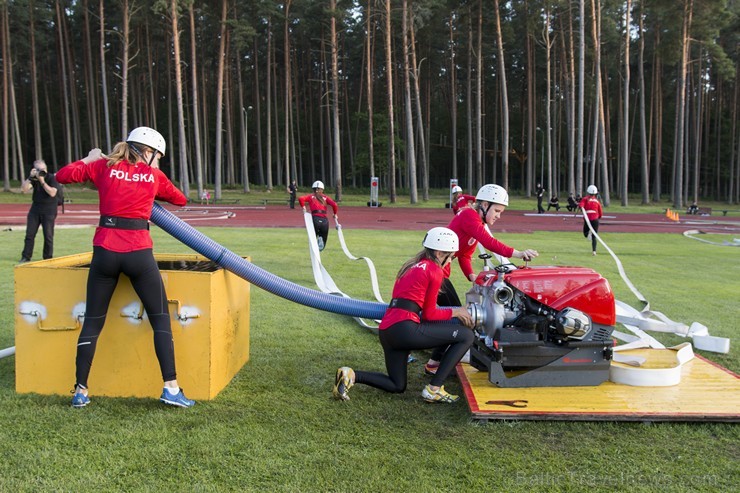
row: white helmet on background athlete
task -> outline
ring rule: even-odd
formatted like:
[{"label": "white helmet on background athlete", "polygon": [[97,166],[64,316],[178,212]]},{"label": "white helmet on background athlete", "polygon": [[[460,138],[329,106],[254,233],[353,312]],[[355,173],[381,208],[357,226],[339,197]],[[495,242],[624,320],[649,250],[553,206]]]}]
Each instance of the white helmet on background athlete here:
[{"label": "white helmet on background athlete", "polygon": [[453,194],[456,193],[460,193],[464,190],[461,187],[456,185],[456,186],[453,187],[451,191]]},{"label": "white helmet on background athlete", "polygon": [[442,227],[435,227],[428,231],[422,243],[424,247],[435,250],[445,252],[457,252],[459,248],[459,240],[457,234],[448,228]]},{"label": "white helmet on background athlete", "polygon": [[318,180],[312,184],[312,189],[316,190],[317,189],[322,189],[322,191],[325,187],[323,182]]},{"label": "white helmet on background athlete", "polygon": [[484,201],[498,204],[508,206],[509,198],[507,191],[501,186],[494,184],[486,184],[480,188],[476,196],[476,201]]},{"label": "white helmet on background athlete", "polygon": [[166,143],[164,137],[157,131],[148,127],[137,127],[131,131],[126,141],[127,143],[140,144],[145,145],[159,152],[164,156],[166,148]]},{"label": "white helmet on background athlete", "polygon": [[598,190],[596,186],[595,185],[591,185],[587,187],[587,193],[590,195],[596,195],[598,194]]}]

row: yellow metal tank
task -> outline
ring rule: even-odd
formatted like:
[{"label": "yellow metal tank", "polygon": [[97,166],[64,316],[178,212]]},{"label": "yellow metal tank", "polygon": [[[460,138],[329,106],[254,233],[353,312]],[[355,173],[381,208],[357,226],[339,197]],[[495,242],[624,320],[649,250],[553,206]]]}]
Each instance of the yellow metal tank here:
[{"label": "yellow metal tank", "polygon": [[[191,399],[212,400],[249,359],[250,284],[199,255],[155,254],[169,299],[174,341],[178,382]],[[74,384],[76,345],[85,311],[86,284],[92,252],[18,265],[15,269],[15,302],[16,392],[68,395]],[[153,345],[153,332],[139,299],[126,276],[122,274],[110,304],[105,326],[99,340],[88,383],[93,395],[159,397],[163,384]]]}]

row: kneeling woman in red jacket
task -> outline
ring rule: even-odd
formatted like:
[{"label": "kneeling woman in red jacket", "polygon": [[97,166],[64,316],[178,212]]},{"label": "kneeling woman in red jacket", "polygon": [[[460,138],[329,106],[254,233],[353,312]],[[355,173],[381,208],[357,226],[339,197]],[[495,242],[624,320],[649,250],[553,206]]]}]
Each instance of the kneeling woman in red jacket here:
[{"label": "kneeling woman in red jacket", "polygon": [[100,222],[93,239],[93,254],[88,274],[85,319],[78,339],[76,362],[76,379],[72,407],[83,408],[91,402],[88,396],[88,378],[99,337],[104,325],[109,305],[121,273],[127,276],[141,300],[153,330],[154,347],[165,386],[159,400],[166,404],[186,408],[195,405],[194,401],[186,398],[176,379],[174,347],[167,297],[159,269],[153,254],[153,246],[148,223],[154,200],[163,200],[178,206],[185,206],[187,199],[158,168],[159,159],[165,154],[166,144],[162,134],[146,126],[133,129],[125,142],[118,142],[108,157],[104,156],[99,149],[92,149],[85,158],[62,167],[55,176],[62,184],[91,182],[97,187],[99,197]]},{"label": "kneeling woman in red jacket", "polygon": [[[403,265],[398,274],[393,291],[393,298],[379,326],[379,339],[384,351],[388,375],[376,372],[356,371],[348,367],[341,367],[337,371],[333,393],[338,400],[349,400],[348,390],[358,382],[390,392],[400,393],[405,391],[407,384],[407,371],[408,357],[411,350],[449,346],[436,373],[422,392],[423,399],[429,402],[451,403],[458,400],[458,396],[447,393],[441,385],[473,343],[472,318],[465,307],[439,309],[436,304],[437,297],[443,278],[443,268],[448,264],[459,247],[457,235],[447,228],[438,227],[429,230],[423,241],[424,250]],[[461,324],[447,322],[453,317],[457,317]]]}]

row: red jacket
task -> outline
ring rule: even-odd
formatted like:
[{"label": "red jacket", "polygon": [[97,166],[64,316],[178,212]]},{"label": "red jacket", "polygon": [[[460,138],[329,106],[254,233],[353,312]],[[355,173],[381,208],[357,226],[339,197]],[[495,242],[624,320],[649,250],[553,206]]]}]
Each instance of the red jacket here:
[{"label": "red jacket", "polygon": [[597,220],[601,218],[603,214],[601,204],[598,199],[594,196],[590,196],[583,197],[579,203],[580,208],[586,211],[589,221]]},{"label": "red jacket", "polygon": [[437,321],[450,320],[452,316],[452,308],[441,309],[437,307],[436,302],[439,290],[444,276],[441,267],[433,261],[425,259],[414,265],[400,278],[396,280],[392,294],[393,298],[402,298],[413,301],[422,308],[421,317],[409,311],[398,308],[388,308],[378,328],[383,330],[399,322],[408,320],[418,323],[422,321]]},{"label": "red jacket", "polygon": [[[514,249],[492,237],[485,228],[477,210],[470,208],[464,208],[453,218],[447,227],[457,234],[459,241],[459,249],[456,256],[461,269],[466,278],[474,273],[472,265],[472,256],[479,242],[488,250],[505,257],[510,257],[514,254]],[[450,270],[450,264],[445,269],[445,276],[449,278]]]},{"label": "red jacket", "polygon": [[[78,161],[66,165],[56,173],[56,180],[63,184],[91,181],[98,188],[99,200],[99,211],[102,216],[111,216],[149,220],[155,198],[179,206],[185,205],[187,200],[183,193],[173,185],[164,173],[141,162],[134,164],[124,161],[115,164],[109,167],[106,159],[101,159],[88,164]],[[151,248],[153,244],[148,230],[128,230],[98,227],[93,238],[93,244],[115,252],[128,252]]]},{"label": "red jacket", "polygon": [[312,215],[327,217],[327,205],[331,206],[331,207],[335,216],[338,212],[338,207],[335,201],[329,197],[322,194],[325,204],[323,204],[318,200],[314,194],[310,194],[298,198],[301,207],[304,207],[307,202],[308,202],[310,209]]},{"label": "red jacket", "polygon": [[452,203],[452,210],[455,215],[459,212],[459,210],[467,206],[469,201],[475,202],[475,197],[470,195],[462,194]]}]

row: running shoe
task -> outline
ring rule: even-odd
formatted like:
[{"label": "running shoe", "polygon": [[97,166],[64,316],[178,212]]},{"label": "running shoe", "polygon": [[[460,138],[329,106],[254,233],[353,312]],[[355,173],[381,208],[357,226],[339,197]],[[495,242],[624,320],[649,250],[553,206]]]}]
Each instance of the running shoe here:
[{"label": "running shoe", "polygon": [[89,397],[81,392],[78,392],[74,394],[71,404],[73,408],[81,408],[87,406],[91,401]]},{"label": "running shoe", "polygon": [[323,250],[325,247],[324,241],[322,237],[318,237],[317,240],[318,247],[319,251],[323,251]]},{"label": "running shoe", "polygon": [[172,394],[165,388],[161,394],[160,401],[168,405],[180,407],[187,408],[191,407],[195,405],[195,401],[190,399],[186,398],[182,389],[176,394]]},{"label": "running shoe", "polygon": [[435,375],[439,367],[439,363],[431,363],[427,362],[424,367],[424,370],[425,374],[433,376],[434,375]]},{"label": "running shoe", "polygon": [[426,385],[422,392],[422,396],[425,401],[430,402],[449,403],[453,403],[459,400],[459,396],[450,394],[445,391],[443,386],[439,387],[436,391],[432,390],[430,385]]},{"label": "running shoe", "polygon": [[338,400],[342,400],[346,401],[351,399],[348,394],[349,389],[355,384],[355,373],[351,367],[342,367],[337,370],[333,390],[333,394]]}]

